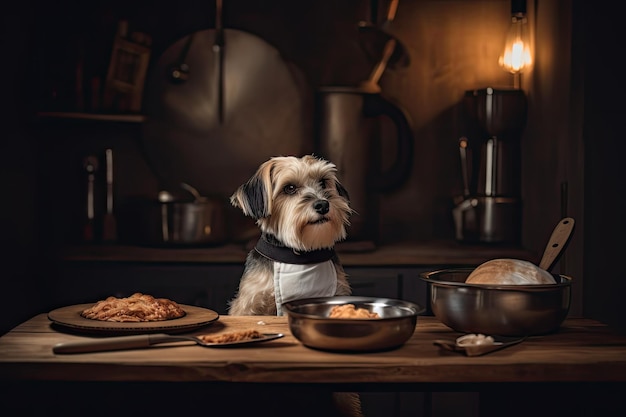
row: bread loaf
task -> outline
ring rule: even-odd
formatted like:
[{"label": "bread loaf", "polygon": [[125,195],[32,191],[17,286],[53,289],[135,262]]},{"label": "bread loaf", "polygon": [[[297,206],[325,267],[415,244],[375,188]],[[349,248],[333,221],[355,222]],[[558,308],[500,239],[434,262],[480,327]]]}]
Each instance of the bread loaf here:
[{"label": "bread loaf", "polygon": [[466,283],[475,284],[508,285],[526,285],[549,284],[555,284],[556,282],[552,275],[547,271],[542,269],[530,262],[522,260],[512,259],[493,259],[478,266],[466,279]]}]

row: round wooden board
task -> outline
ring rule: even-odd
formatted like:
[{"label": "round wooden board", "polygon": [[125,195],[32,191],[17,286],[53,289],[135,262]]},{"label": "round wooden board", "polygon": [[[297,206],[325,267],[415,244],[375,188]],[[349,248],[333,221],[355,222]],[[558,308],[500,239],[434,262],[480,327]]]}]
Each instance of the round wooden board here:
[{"label": "round wooden board", "polygon": [[49,312],[47,317],[56,325],[71,330],[79,332],[110,334],[120,333],[125,334],[157,333],[179,333],[194,330],[208,325],[219,319],[219,314],[212,310],[200,307],[181,304],[181,308],[186,312],[186,316],[176,319],[163,321],[147,322],[111,322],[99,321],[85,318],[80,315],[80,312],[87,308],[91,307],[93,303],[68,306],[56,309]]}]

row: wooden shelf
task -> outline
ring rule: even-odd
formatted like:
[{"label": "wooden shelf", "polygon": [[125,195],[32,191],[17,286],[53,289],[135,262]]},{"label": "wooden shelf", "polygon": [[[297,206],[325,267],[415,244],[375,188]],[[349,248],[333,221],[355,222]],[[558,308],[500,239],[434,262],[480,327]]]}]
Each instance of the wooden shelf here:
[{"label": "wooden shelf", "polygon": [[[419,243],[401,243],[382,246],[373,250],[359,251],[347,246],[337,245],[336,249],[345,266],[400,266],[477,265],[493,258],[510,258],[536,261],[537,254],[521,248],[492,246],[467,245],[449,241],[435,241]],[[92,245],[64,247],[58,255],[63,261],[158,263],[180,263],[197,264],[244,263],[248,250],[241,245],[228,244],[223,246],[199,248],[156,248],[122,245]]]},{"label": "wooden shelf", "polygon": [[38,112],[37,117],[41,119],[56,119],[79,120],[105,121],[112,122],[137,123],[143,123],[146,119],[145,115],[137,114],[111,114],[93,113],[71,112]]}]

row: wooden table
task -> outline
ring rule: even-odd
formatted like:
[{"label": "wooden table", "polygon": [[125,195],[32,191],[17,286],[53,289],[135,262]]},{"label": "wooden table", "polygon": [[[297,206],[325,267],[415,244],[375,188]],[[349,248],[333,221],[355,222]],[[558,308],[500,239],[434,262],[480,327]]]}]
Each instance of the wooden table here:
[{"label": "wooden table", "polygon": [[[459,335],[432,317],[419,317],[415,333],[405,345],[392,351],[369,353],[337,353],[314,350],[301,345],[289,332],[286,317],[262,316],[242,317],[222,316],[215,323],[192,333],[224,332],[252,328],[267,332],[283,332],[284,338],[245,348],[214,349],[198,346],[157,346],[145,349],[79,354],[54,354],[51,349],[56,343],[84,340],[92,336],[61,332],[51,326],[46,314],[40,314],[0,337],[0,379],[3,396],[14,396],[25,390],[47,392],[51,386],[58,387],[47,401],[54,402],[60,389],[66,396],[79,391],[84,398],[89,397],[87,387],[97,386],[101,394],[117,384],[124,387],[124,392],[171,392],[171,386],[185,387],[185,392],[201,392],[206,401],[212,393],[218,398],[249,390],[274,396],[279,392],[302,389],[372,391],[432,391],[445,390],[485,392],[498,392],[497,398],[503,399],[503,393],[531,392],[554,399],[553,389],[566,390],[569,403],[577,410],[599,401],[612,407],[622,400],[620,394],[626,386],[626,336],[615,334],[605,325],[589,319],[567,319],[557,334],[532,337],[520,344],[479,357],[471,357],[441,350],[432,343],[436,339],[453,339]],[[525,407],[522,401],[515,409],[520,410]]]}]

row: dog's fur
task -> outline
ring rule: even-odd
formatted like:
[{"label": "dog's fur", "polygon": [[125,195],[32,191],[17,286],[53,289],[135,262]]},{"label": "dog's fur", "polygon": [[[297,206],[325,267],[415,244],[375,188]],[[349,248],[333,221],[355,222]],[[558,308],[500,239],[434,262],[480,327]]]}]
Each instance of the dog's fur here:
[{"label": "dog's fur", "polygon": [[[274,157],[263,163],[252,177],[237,189],[230,199],[232,205],[241,209],[244,214],[254,219],[262,232],[262,239],[273,247],[290,250],[297,256],[330,251],[337,279],[336,295],[351,295],[351,289],[345,272],[333,249],[336,243],[346,238],[346,228],[353,213],[349,203],[349,195],[337,178],[337,168],[333,163],[311,155],[306,155],[300,158],[292,156]],[[229,306],[229,315],[277,315],[277,311],[274,278],[274,260],[262,254],[255,248],[249,252],[237,293]],[[360,399],[357,393],[333,393],[334,409],[320,412],[345,416],[362,416]]]}]

